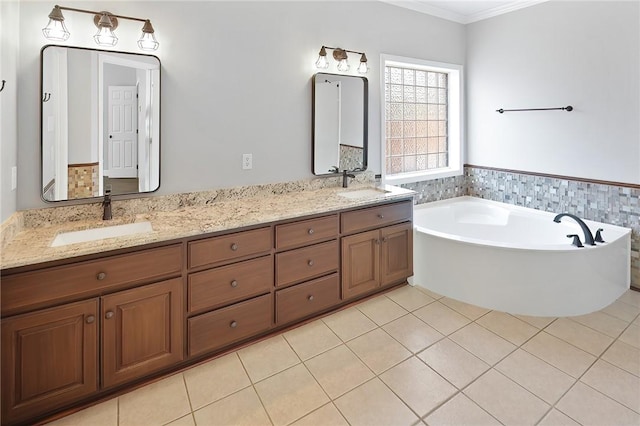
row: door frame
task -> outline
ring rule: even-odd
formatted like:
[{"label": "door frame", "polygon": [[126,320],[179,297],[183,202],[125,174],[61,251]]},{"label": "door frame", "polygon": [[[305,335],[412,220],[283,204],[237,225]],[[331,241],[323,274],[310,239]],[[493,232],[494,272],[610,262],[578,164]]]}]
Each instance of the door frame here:
[{"label": "door frame", "polygon": [[[115,56],[107,52],[99,52],[98,55],[98,158],[99,168],[98,172],[99,186],[99,196],[104,195],[104,131],[105,127],[104,118],[104,88],[104,68],[105,64],[111,64],[146,70],[148,82],[151,75],[152,70],[158,66],[142,61],[138,61],[134,59]],[[138,136],[138,147],[141,147],[140,134]],[[138,98],[138,103],[141,101]]]}]

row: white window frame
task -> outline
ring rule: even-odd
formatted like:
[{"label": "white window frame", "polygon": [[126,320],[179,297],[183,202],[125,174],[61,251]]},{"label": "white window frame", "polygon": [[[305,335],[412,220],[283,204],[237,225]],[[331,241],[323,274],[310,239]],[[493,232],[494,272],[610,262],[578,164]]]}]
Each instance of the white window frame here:
[{"label": "white window frame", "polygon": [[[445,63],[392,55],[381,54],[380,80],[381,106],[381,167],[382,181],[387,184],[395,185],[461,175],[463,174],[464,152],[464,132],[463,126],[464,120],[463,113],[464,109],[463,100],[463,65]],[[388,175],[386,169],[386,126],[385,103],[385,81],[384,74],[386,66],[394,66],[405,67],[448,74],[448,167],[428,170]]]}]

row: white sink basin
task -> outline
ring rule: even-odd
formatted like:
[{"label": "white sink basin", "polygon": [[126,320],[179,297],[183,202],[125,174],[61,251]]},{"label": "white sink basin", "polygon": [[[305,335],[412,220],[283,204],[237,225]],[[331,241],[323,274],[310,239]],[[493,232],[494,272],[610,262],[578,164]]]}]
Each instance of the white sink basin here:
[{"label": "white sink basin", "polygon": [[88,229],[86,230],[61,233],[57,235],[51,244],[51,247],[55,247],[78,243],[100,240],[108,238],[119,237],[152,232],[153,230],[150,222],[147,221],[128,224]]},{"label": "white sink basin", "polygon": [[338,195],[346,198],[353,199],[365,198],[377,196],[390,192],[383,189],[375,188],[367,188],[363,189],[356,190],[339,192]]}]

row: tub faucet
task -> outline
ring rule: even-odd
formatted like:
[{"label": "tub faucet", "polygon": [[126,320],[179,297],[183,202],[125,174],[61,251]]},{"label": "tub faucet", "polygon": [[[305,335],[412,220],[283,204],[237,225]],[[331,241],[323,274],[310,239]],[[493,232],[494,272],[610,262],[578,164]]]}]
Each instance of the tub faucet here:
[{"label": "tub faucet", "polygon": [[348,171],[349,170],[343,170],[343,185],[342,183],[343,188],[347,188],[348,186],[348,178],[355,178],[355,175],[353,174],[349,174]]},{"label": "tub faucet", "polygon": [[576,221],[581,227],[584,234],[585,245],[596,245],[594,241],[593,235],[588,227],[581,219],[574,215],[567,213],[557,214],[553,220],[557,223],[560,223],[562,217],[567,216]]},{"label": "tub faucet", "polygon": [[104,207],[103,214],[103,220],[111,220],[112,218],[111,197],[111,189],[105,189],[105,194],[104,199],[102,203],[103,209]]}]

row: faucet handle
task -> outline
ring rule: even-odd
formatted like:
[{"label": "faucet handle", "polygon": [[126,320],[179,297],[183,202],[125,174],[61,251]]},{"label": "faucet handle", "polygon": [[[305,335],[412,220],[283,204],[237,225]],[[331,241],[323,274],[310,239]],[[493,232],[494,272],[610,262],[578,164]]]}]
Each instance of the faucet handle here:
[{"label": "faucet handle", "polygon": [[583,245],[578,235],[576,234],[570,234],[566,236],[569,238],[573,238],[572,244],[579,248],[583,247]]},{"label": "faucet handle", "polygon": [[602,232],[605,231],[601,228],[600,227],[597,231],[595,236],[594,239],[595,242],[604,243],[605,241],[602,236]]}]

